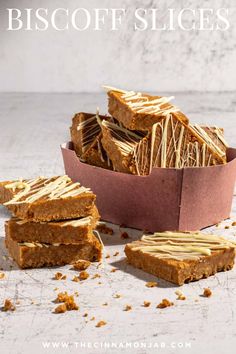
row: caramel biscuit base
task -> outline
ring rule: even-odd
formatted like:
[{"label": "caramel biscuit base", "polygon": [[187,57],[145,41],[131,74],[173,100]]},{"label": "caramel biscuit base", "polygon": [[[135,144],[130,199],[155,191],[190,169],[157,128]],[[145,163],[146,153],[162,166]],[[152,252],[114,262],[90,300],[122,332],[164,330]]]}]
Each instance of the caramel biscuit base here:
[{"label": "caramel biscuit base", "polygon": [[142,237],[140,241],[135,241],[126,245],[125,252],[129,263],[136,267],[141,269],[158,277],[179,285],[211,276],[220,271],[224,271],[232,269],[234,264],[235,252],[236,243],[231,242],[221,237],[208,234],[203,234],[199,232],[166,232],[162,233],[156,233],[152,235],[146,235]]},{"label": "caramel biscuit base", "polygon": [[[64,176],[48,178],[40,177],[25,181],[22,189],[12,197],[13,198],[3,204],[13,213],[13,215],[21,219],[37,222],[70,219],[74,219],[86,216],[92,215],[94,208],[94,204],[96,197],[89,188],[82,187],[79,183],[73,183],[67,175]],[[14,192],[20,181],[14,181],[4,185],[4,189],[11,190]]]},{"label": "caramel biscuit base", "polygon": [[19,219],[13,218],[5,222],[5,230],[8,234],[11,239],[18,242],[35,242],[53,244],[53,243],[68,244],[68,243],[75,244],[81,243],[81,241],[89,241],[91,238],[92,230],[96,228],[97,221],[99,220],[99,215],[96,207],[94,207],[93,215],[77,219],[63,221],[51,222],[39,222],[37,223]]},{"label": "caramel biscuit base", "polygon": [[101,145],[101,131],[100,122],[110,118],[102,115],[80,112],[75,115],[72,120],[72,126],[70,127],[71,137],[74,149],[79,158],[85,162],[92,165],[99,167],[111,169],[111,163],[107,157],[105,152]]},{"label": "caramel biscuit base", "polygon": [[113,117],[122,123],[128,130],[151,131],[153,124],[161,121],[170,113],[174,114],[179,120],[188,124],[188,118],[175,106],[170,103],[170,100],[174,97],[168,97],[152,96],[138,92],[121,90],[107,86],[103,86],[107,90],[108,98],[108,110],[112,117]]},{"label": "caramel biscuit base", "polygon": [[73,263],[81,259],[91,261],[100,261],[102,256],[102,245],[92,233],[89,241],[81,242],[77,244],[57,244],[59,243],[50,244],[34,242],[26,242],[20,243],[12,239],[7,232],[5,241],[9,254],[13,258],[20,268],[35,268],[49,266],[61,266],[67,264]]}]

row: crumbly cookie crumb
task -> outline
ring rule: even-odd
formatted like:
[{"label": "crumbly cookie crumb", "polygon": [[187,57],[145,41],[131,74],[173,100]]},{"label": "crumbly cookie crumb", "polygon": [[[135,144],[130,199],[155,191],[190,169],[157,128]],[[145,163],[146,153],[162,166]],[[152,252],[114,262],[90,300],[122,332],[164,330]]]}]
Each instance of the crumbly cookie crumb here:
[{"label": "crumbly cookie crumb", "polygon": [[119,254],[119,252],[117,251],[112,255],[114,256],[118,256]]},{"label": "crumbly cookie crumb", "polygon": [[161,304],[160,302],[157,306],[157,308],[164,308],[169,307],[174,305],[172,301],[171,303],[168,299],[162,299]]},{"label": "crumbly cookie crumb", "polygon": [[102,320],[100,321],[96,324],[96,327],[101,327],[106,325],[107,323],[108,322]]},{"label": "crumbly cookie crumb", "polygon": [[148,301],[144,301],[142,306],[145,307],[149,307],[151,304],[152,303]]},{"label": "crumbly cookie crumb", "polygon": [[76,270],[83,271],[81,270],[86,270],[91,264],[91,262],[86,260],[78,260],[77,262],[73,263],[73,269]]},{"label": "crumbly cookie crumb", "polygon": [[92,279],[101,278],[101,275],[97,273],[93,275],[92,278]]},{"label": "crumbly cookie crumb", "polygon": [[97,224],[96,230],[104,234],[111,235],[115,234],[114,233],[114,230],[106,225],[107,224],[99,224],[98,226]]},{"label": "crumbly cookie crumb", "polygon": [[65,280],[66,279],[66,275],[61,274],[63,273],[58,272],[56,273],[55,274],[53,279],[56,280]]},{"label": "crumbly cookie crumb", "polygon": [[3,279],[5,277],[5,273],[1,272],[0,273],[0,279]]},{"label": "crumbly cookie crumb", "polygon": [[122,232],[120,236],[122,239],[126,239],[130,238],[129,234],[126,232]]},{"label": "crumbly cookie crumb", "polygon": [[157,287],[158,283],[157,285],[157,282],[148,282],[144,285],[149,288]]},{"label": "crumbly cookie crumb", "polygon": [[115,268],[112,268],[114,269],[111,269],[112,274],[113,273],[117,271],[119,269]]},{"label": "crumbly cookie crumb", "polygon": [[130,305],[126,305],[124,309],[124,311],[128,311],[132,310],[132,306]]},{"label": "crumbly cookie crumb", "polygon": [[121,298],[121,295],[120,294],[116,294],[115,293],[114,298]]},{"label": "crumbly cookie crumb", "polygon": [[85,280],[89,278],[89,273],[85,272],[87,271],[82,271],[81,273],[80,271],[79,278],[81,281]]},{"label": "crumbly cookie crumb", "polygon": [[183,294],[181,290],[176,290],[175,293],[177,296],[177,300],[186,300],[186,296]]},{"label": "crumbly cookie crumb", "polygon": [[235,222],[231,222],[233,223],[230,225],[235,226],[236,226],[236,221],[233,221]]},{"label": "crumbly cookie crumb", "polygon": [[204,288],[203,296],[206,297],[208,297],[212,296],[212,292],[210,288]]},{"label": "crumbly cookie crumb", "polygon": [[54,313],[65,313],[67,310],[66,304],[64,303],[59,305],[54,309]]},{"label": "crumbly cookie crumb", "polygon": [[76,282],[80,282],[80,278],[78,276],[74,276],[72,279],[72,281]]},{"label": "crumbly cookie crumb", "polygon": [[73,295],[68,295],[67,291],[63,293],[60,293],[58,294],[56,300],[53,302],[58,303],[62,303],[62,304],[56,307],[54,311],[54,313],[63,313],[67,311],[76,310],[80,309],[79,308],[79,306],[75,303]]},{"label": "crumbly cookie crumb", "polygon": [[15,306],[10,299],[6,299],[4,302],[4,304],[2,310],[3,311],[15,311],[16,307],[15,309]]}]

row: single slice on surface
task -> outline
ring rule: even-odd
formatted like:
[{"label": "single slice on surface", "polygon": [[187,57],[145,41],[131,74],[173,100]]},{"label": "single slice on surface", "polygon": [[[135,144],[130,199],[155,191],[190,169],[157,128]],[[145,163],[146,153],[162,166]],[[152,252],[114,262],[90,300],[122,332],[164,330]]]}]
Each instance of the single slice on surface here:
[{"label": "single slice on surface", "polygon": [[67,243],[76,244],[82,241],[89,241],[91,238],[92,230],[96,228],[97,221],[99,220],[99,215],[96,207],[94,207],[94,211],[92,215],[87,217],[76,219],[64,221],[50,222],[39,222],[37,223],[19,219],[13,218],[5,222],[5,229],[8,234],[10,238],[18,242],[37,242],[46,243],[53,244],[51,243],[69,244]]},{"label": "single slice on surface", "polygon": [[101,142],[101,131],[100,122],[110,119],[110,117],[103,116],[98,114],[94,114],[81,112],[75,115],[72,120],[72,126],[70,127],[71,137],[74,149],[79,158],[89,164],[100,167],[105,168],[111,169],[112,167],[109,159],[106,155],[106,153],[102,147]]},{"label": "single slice on surface", "polygon": [[6,246],[10,255],[16,262],[20,268],[34,268],[46,266],[61,266],[67,264],[73,263],[81,259],[91,261],[100,261],[102,256],[102,246],[96,237],[92,234],[91,235],[90,241],[86,241],[75,244],[50,244],[34,242],[27,242],[19,243],[15,241],[9,236],[8,232],[6,232],[6,238],[5,240]]},{"label": "single slice on surface", "polygon": [[[47,178],[39,177],[35,179],[27,180],[24,184],[24,188],[14,195],[13,198],[4,204],[17,218],[38,222],[43,221],[48,221],[68,219],[72,219],[92,215],[94,208],[94,204],[96,197],[89,188],[82,187],[79,183],[73,183],[69,177],[65,175],[66,176]],[[10,188],[14,192],[15,185],[18,185],[19,181],[15,181],[4,185],[5,190]]]},{"label": "single slice on surface", "polygon": [[128,259],[128,262],[134,266],[165,280],[176,284],[181,285],[187,282],[193,281],[208,277],[218,272],[232,269],[234,264],[235,252],[236,243],[230,241],[216,235],[204,234],[197,232],[165,232],[163,233],[156,233],[152,235],[144,235],[139,241],[135,241],[126,245],[125,249],[125,253]]},{"label": "single slice on surface", "polygon": [[109,100],[108,103],[108,110],[110,114],[124,125],[127,129],[145,131],[151,131],[153,124],[159,122],[167,116],[171,112],[177,119],[188,124],[188,119],[177,107],[170,103],[170,102],[173,97],[168,97],[152,96],[138,92],[121,90],[107,86],[103,86],[107,91]]}]

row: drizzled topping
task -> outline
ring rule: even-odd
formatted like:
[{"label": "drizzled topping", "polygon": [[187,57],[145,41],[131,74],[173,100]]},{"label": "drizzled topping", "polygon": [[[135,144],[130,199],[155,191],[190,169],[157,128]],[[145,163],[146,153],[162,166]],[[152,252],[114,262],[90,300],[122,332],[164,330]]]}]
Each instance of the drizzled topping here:
[{"label": "drizzled topping", "polygon": [[[40,222],[40,224],[55,225],[60,225],[58,226],[63,227],[70,226],[75,227],[87,225],[90,225],[93,219],[91,216],[86,217],[73,220],[66,221],[62,221],[54,222],[56,221],[50,222]],[[27,223],[32,223],[26,220],[19,220],[17,219],[16,223],[19,225],[23,225]]]},{"label": "drizzled topping", "polygon": [[179,109],[175,106],[169,103],[175,96],[165,97],[155,97],[143,94],[140,92],[130,91],[126,91],[122,90],[112,87],[107,86],[103,86],[104,89],[108,91],[113,91],[117,92],[121,94],[121,100],[122,98],[131,110],[140,113],[145,113],[154,115],[159,116],[165,116],[170,113],[179,112]]},{"label": "drizzled topping", "polygon": [[84,153],[90,146],[101,131],[101,128],[99,123],[100,119],[97,111],[97,114],[79,123],[77,127],[78,132],[81,132],[81,141],[80,139],[82,149],[82,153]]},{"label": "drizzled topping", "polygon": [[14,193],[16,189],[24,189],[24,192],[28,192],[30,189],[31,188],[29,184],[25,182],[21,181],[23,180],[18,180],[20,181],[13,182],[6,185],[5,186],[6,189],[12,189]]},{"label": "drizzled topping", "polygon": [[232,248],[236,248],[236,243],[225,239],[219,236],[207,234],[202,234],[198,232],[166,232],[162,233],[156,233],[152,235],[144,235],[141,240],[134,243],[132,250],[139,250],[144,253],[148,253],[158,258],[164,259],[189,260],[197,260],[204,256],[209,256],[215,251],[227,249]]},{"label": "drizzled topping", "polygon": [[112,136],[112,140],[119,148],[121,152],[124,156],[127,156],[130,152],[134,151],[135,148],[138,142],[142,139],[144,135],[141,133],[136,133],[128,130],[116,124],[106,121],[102,121],[102,126],[109,130]]},{"label": "drizzled topping", "polygon": [[47,179],[41,177],[27,181],[28,186],[29,185],[30,189],[26,189],[22,192],[17,193],[12,199],[4,204],[5,205],[24,203],[32,203],[41,199],[47,200],[62,199],[70,197],[74,197],[84,193],[91,193],[91,189],[83,187],[78,183],[73,183],[68,176],[64,175],[65,176],[55,177]]},{"label": "drizzled topping", "polygon": [[[164,168],[169,167],[181,168],[186,167],[199,167],[208,166],[213,163],[213,157],[208,145],[197,140],[194,136],[203,137],[198,133],[191,133],[191,128],[186,127],[170,114],[166,118],[166,119],[153,125],[151,136],[151,154],[150,169],[153,167],[160,167]],[[208,140],[211,140],[209,136]]]},{"label": "drizzled topping", "polygon": [[[190,129],[191,129],[198,135],[202,138],[207,145],[208,146],[219,155],[222,157],[226,156],[225,155],[225,150],[222,150],[213,140],[202,127],[196,124],[194,125],[190,125]],[[222,133],[219,128],[215,130],[215,133],[225,146],[226,148],[227,146],[227,145],[226,141],[225,141]]]}]

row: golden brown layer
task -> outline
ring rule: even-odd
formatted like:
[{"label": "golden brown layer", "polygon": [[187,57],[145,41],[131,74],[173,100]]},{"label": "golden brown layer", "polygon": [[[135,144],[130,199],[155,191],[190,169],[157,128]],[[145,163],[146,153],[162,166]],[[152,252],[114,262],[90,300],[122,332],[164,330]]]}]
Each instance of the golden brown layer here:
[{"label": "golden brown layer", "polygon": [[30,243],[19,243],[11,239],[7,232],[5,242],[8,249],[9,253],[16,262],[20,268],[35,268],[47,266],[60,266],[78,261],[80,259],[92,261],[100,261],[102,256],[102,247],[100,243],[95,236],[91,235],[91,240],[74,245],[73,244],[63,245],[38,244]]},{"label": "golden brown layer", "polygon": [[13,218],[9,220],[5,223],[5,229],[11,239],[20,242],[33,242],[46,243],[53,244],[51,243],[69,244],[67,243],[76,244],[82,241],[89,241],[91,238],[92,230],[96,228],[97,221],[99,220],[99,216],[96,206],[94,208],[92,216],[90,216],[83,218],[65,221],[51,222],[40,222],[36,223],[18,219],[17,218]]}]

